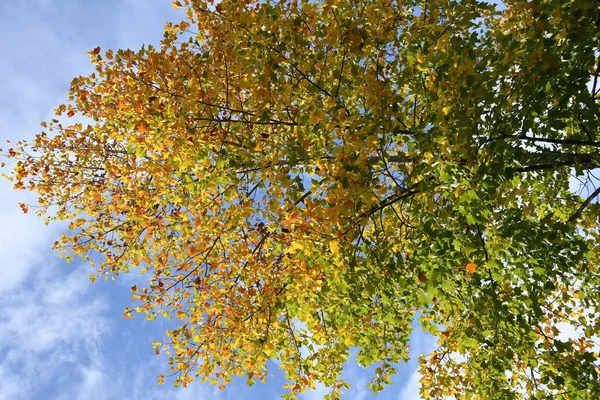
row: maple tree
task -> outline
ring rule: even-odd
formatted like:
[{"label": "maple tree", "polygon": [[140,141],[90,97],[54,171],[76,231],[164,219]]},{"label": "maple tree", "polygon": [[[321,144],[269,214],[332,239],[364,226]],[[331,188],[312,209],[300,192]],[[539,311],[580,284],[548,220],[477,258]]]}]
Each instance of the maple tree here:
[{"label": "maple tree", "polygon": [[[438,341],[437,349],[421,358],[421,394],[426,398],[598,398],[600,394],[598,336],[600,325],[597,194],[592,173],[598,167],[600,2],[587,0],[504,1],[501,7],[489,2],[432,0],[220,1],[183,0],[172,3],[186,11],[186,21],[167,24],[160,46],[129,50],[90,51],[95,73],[73,79],[69,100],[31,143],[20,141],[4,154],[15,163],[11,177],[17,189],[35,190],[40,198],[35,210],[49,220],[70,220],[69,231],[54,246],[70,256],[102,256],[94,278],[116,276],[137,267],[150,276],[148,286],[132,288],[135,305],[124,314],[143,313],[149,320],[162,316],[180,321],[164,342],[154,342],[157,352],[166,351],[178,384],[186,385],[195,378],[224,386],[236,376],[247,376],[248,384],[267,379],[266,361],[277,359],[288,380],[289,398],[322,381],[336,399],[348,385],[340,376],[352,346],[359,349],[355,360],[363,366],[379,364],[370,386],[376,392],[391,382],[397,363],[408,359],[409,334],[415,317]],[[584,197],[569,190],[573,175],[582,181]],[[77,114],[89,122],[64,122]],[[560,335],[569,326],[574,335]]]}]

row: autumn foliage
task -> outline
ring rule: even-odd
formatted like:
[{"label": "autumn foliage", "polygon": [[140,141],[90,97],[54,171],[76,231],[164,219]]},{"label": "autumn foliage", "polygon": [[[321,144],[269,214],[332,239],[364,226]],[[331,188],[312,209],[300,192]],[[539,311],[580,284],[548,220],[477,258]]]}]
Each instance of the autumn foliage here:
[{"label": "autumn foliage", "polygon": [[[186,14],[185,22],[167,24],[161,46],[119,51],[95,49],[89,53],[96,72],[73,80],[68,103],[56,108],[56,119],[43,123],[44,131],[29,142],[18,142],[4,153],[13,166],[15,188],[37,191],[40,203],[28,207],[49,220],[70,220],[69,231],[55,245],[62,253],[100,260],[93,278],[117,276],[137,267],[150,278],[147,285],[132,288],[134,303],[124,316],[168,317],[180,323],[155,349],[167,352],[177,384],[188,385],[194,378],[225,386],[235,376],[246,376],[249,384],[267,379],[266,361],[278,360],[287,378],[290,398],[322,381],[337,399],[347,386],[340,374],[352,347],[359,348],[356,360],[361,366],[378,365],[370,387],[377,392],[390,383],[397,363],[408,359],[409,336],[415,317],[438,340],[438,349],[420,359],[424,398],[573,398],[592,399],[600,397],[598,342],[600,310],[598,256],[598,210],[592,171],[598,167],[600,4],[589,0],[504,1],[502,7],[487,2],[434,0],[227,1],[174,1]],[[574,175],[585,190],[577,194],[568,189]]]}]

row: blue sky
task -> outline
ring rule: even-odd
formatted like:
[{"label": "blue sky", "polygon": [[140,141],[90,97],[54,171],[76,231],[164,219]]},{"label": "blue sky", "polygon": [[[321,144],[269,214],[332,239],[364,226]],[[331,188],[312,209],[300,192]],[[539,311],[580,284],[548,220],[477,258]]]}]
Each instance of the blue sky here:
[{"label": "blue sky", "polygon": [[[149,341],[162,339],[165,327],[161,321],[147,322],[141,317],[125,321],[121,314],[130,301],[130,287],[137,278],[131,275],[115,282],[90,283],[88,276],[93,268],[77,260],[67,265],[49,249],[65,225],[46,226],[31,213],[24,216],[18,207],[19,202],[35,203],[35,196],[24,192],[14,192],[8,182],[0,179],[0,400],[39,399],[174,399],[178,400],[227,399],[276,399],[282,392],[283,377],[274,364],[271,369],[273,377],[268,383],[247,388],[243,380],[230,386],[224,391],[196,383],[185,389],[175,389],[170,381],[160,387],[155,384],[157,374],[166,370],[164,360],[154,354]],[[162,35],[162,27],[167,20],[180,20],[184,15],[173,10],[169,0],[22,0],[0,2],[0,147],[6,147],[5,141],[31,137],[40,131],[39,123],[52,115],[53,108],[65,101],[70,81],[73,77],[91,73],[87,52],[97,46],[103,48],[138,48],[144,43],[157,43]],[[401,368],[395,384],[375,397],[382,399],[409,400],[418,399],[417,353],[430,351],[433,340],[419,332],[413,336],[413,360]],[[367,372],[350,361],[344,375],[354,385],[343,398],[360,399],[372,397],[366,386],[370,378]],[[300,396],[305,399],[321,399],[327,391],[323,387]]]}]

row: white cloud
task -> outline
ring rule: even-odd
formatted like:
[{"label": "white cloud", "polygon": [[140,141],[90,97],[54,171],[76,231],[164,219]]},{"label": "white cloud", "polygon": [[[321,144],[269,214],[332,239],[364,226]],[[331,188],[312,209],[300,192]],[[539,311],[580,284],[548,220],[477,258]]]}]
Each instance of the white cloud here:
[{"label": "white cloud", "polygon": [[347,381],[351,383],[351,388],[343,394],[347,398],[351,398],[357,400],[364,400],[372,397],[372,391],[367,387],[370,382],[370,377],[367,377],[363,368],[358,366],[353,356],[346,364],[343,378]]},{"label": "white cloud", "polygon": [[83,366],[80,371],[82,379],[74,389],[72,395],[69,393],[69,398],[92,400],[102,400],[110,398],[110,392],[113,387],[109,379],[103,371],[97,366]]},{"label": "white cloud", "polygon": [[[126,343],[115,349],[111,346],[121,342],[114,339],[121,333],[115,330],[117,315],[108,314],[108,299],[99,293],[87,278],[88,267],[82,264],[73,268],[68,265],[47,264],[45,274],[31,276],[25,283],[4,293],[0,300],[0,388],[0,400],[16,400],[38,398],[61,400],[105,400],[109,399],[148,400],[211,400],[238,398],[239,393],[244,393],[235,384],[226,391],[196,382],[186,389],[173,387],[171,382],[161,386],[156,385],[156,374],[165,369],[164,358],[154,356],[148,342],[150,338],[143,335],[127,335]],[[57,390],[47,395],[45,390]]]},{"label": "white cloud", "polygon": [[122,363],[117,369],[114,361],[105,356],[101,356],[91,365],[82,366],[79,370],[79,379],[76,384],[69,387],[56,400],[103,400],[112,399],[119,400],[124,399],[133,400],[224,400],[237,397],[226,395],[233,390],[224,391],[197,382],[186,388],[175,388],[170,384],[156,385],[156,372],[163,366],[158,358],[143,361],[135,363],[130,362]]},{"label": "white cloud", "polygon": [[103,314],[107,307],[106,299],[100,298],[92,299],[85,295],[91,283],[84,277],[85,269],[77,268],[65,277],[58,273],[56,265],[49,265],[45,267],[56,274],[52,278],[49,273],[27,279],[27,283],[4,293],[0,302],[0,354],[2,358],[0,369],[0,399],[30,399],[40,386],[50,381],[60,379],[65,369],[85,367],[92,364],[99,358],[104,336],[109,332],[109,323]]},{"label": "white cloud", "polygon": [[421,399],[420,394],[419,396],[420,382],[421,375],[416,369],[411,375],[409,379],[402,389],[398,396],[398,400],[417,400]]},{"label": "white cloud", "polygon": [[43,251],[50,248],[52,243],[51,238],[59,233],[57,227],[46,227],[43,222],[33,215],[23,215],[18,205],[19,202],[31,201],[31,196],[24,196],[12,193],[12,189],[8,183],[0,181],[0,220],[2,224],[0,231],[0,276],[0,295],[20,285],[28,276],[34,266],[42,262],[48,251]]},{"label": "white cloud", "polygon": [[331,392],[331,389],[327,388],[324,384],[319,383],[315,385],[315,389],[311,389],[299,395],[299,398],[305,400],[319,400],[323,399],[325,395]]},{"label": "white cloud", "polygon": [[419,394],[421,374],[418,371],[418,360],[420,355],[424,354],[428,354],[432,352],[436,343],[436,338],[430,334],[423,331],[417,320],[413,324],[414,329],[411,333],[410,338],[411,349],[409,355],[410,358],[409,365],[412,371],[409,377],[398,394],[398,400],[420,400],[421,398]]}]

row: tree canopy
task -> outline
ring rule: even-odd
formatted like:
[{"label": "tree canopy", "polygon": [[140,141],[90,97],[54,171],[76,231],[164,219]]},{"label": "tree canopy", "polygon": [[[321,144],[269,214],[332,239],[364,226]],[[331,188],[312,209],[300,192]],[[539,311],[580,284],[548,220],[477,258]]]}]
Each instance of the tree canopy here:
[{"label": "tree canopy", "polygon": [[[370,387],[377,392],[391,382],[397,363],[408,360],[409,337],[415,317],[437,340],[438,348],[421,359],[421,394],[426,398],[553,398],[594,399],[600,396],[598,337],[600,331],[599,212],[593,170],[600,166],[599,107],[600,2],[591,0],[508,0],[500,4],[471,0],[326,0],[322,1],[182,0],[172,3],[186,12],[186,21],[167,24],[160,46],[118,51],[95,49],[89,53],[96,72],[73,80],[68,100],[32,141],[15,143],[4,154],[12,163],[14,188],[37,191],[39,205],[20,205],[26,213],[31,208],[50,221],[69,220],[69,230],[54,246],[65,254],[99,261],[92,279],[114,277],[138,268],[149,277],[147,285],[132,288],[134,303],[124,316],[170,317],[179,324],[155,348],[168,354],[176,384],[187,385],[196,378],[223,387],[236,376],[247,376],[248,384],[268,378],[266,361],[278,359],[288,381],[289,398],[322,381],[337,399],[348,385],[340,376],[352,348],[358,348],[356,359],[361,366],[378,365]],[[582,182],[579,194],[569,188],[575,178]]]}]

